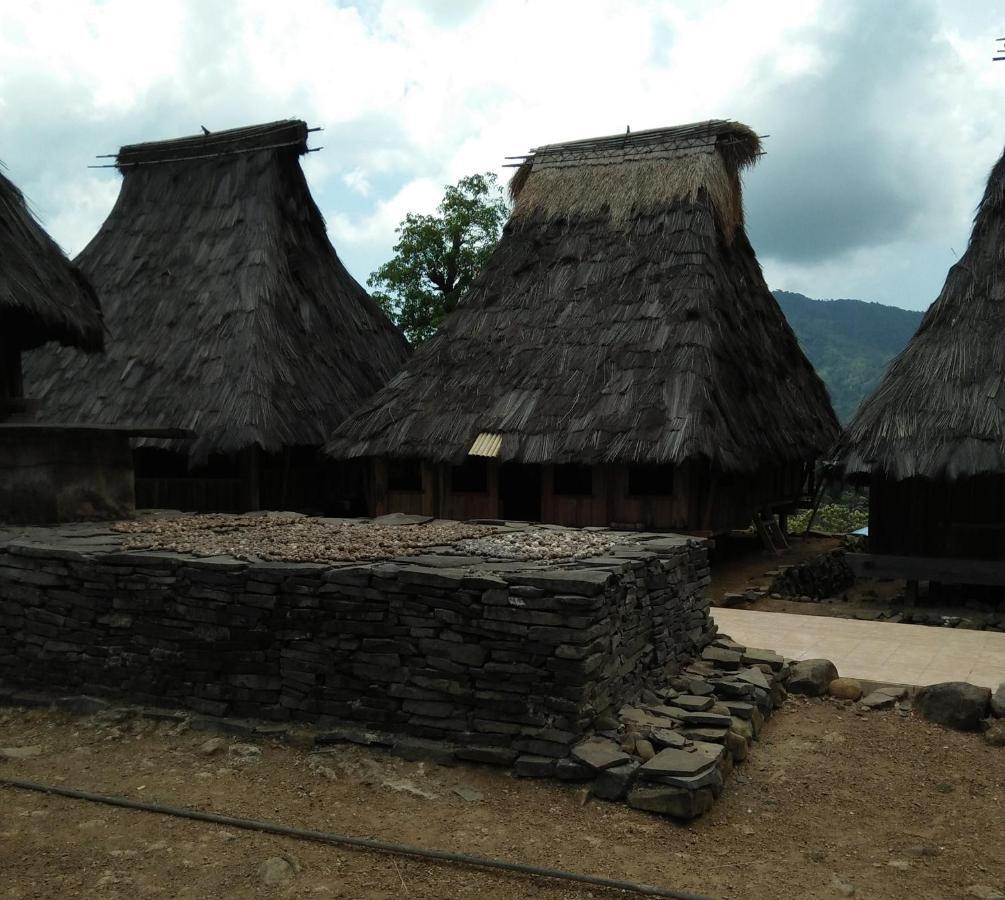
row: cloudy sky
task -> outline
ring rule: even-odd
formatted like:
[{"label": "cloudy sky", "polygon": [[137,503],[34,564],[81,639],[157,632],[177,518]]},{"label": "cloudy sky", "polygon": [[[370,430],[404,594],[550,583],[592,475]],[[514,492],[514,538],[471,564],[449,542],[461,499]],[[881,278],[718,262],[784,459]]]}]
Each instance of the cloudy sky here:
[{"label": "cloudy sky", "polygon": [[472,172],[493,170],[508,178],[503,158],[542,143],[713,118],[739,118],[767,137],[767,154],[745,178],[749,233],[771,286],[823,297],[856,297],[913,308],[928,306],[966,242],[974,207],[1005,140],[1005,62],[992,63],[1005,23],[1001,3],[872,0],[828,2],[678,2],[674,0],[391,0],[387,2],[155,0],[0,0],[0,157],[52,234],[72,256],[84,247],[110,209],[120,185],[115,169],[88,169],[96,154],[115,152],[120,145],[291,117],[325,128],[311,142],[325,149],[304,159],[307,177],[339,253],[360,282],[389,255],[396,225],[406,212],[432,210],[445,184]]}]

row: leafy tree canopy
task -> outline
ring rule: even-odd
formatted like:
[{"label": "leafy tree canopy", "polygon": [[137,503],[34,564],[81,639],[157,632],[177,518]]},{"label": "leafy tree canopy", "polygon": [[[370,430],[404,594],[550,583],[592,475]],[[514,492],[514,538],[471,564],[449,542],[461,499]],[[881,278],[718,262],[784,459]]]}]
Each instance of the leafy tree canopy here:
[{"label": "leafy tree canopy", "polygon": [[470,175],[447,188],[435,215],[408,214],[395,231],[398,236],[393,258],[376,270],[368,280],[373,296],[414,345],[432,335],[446,314],[452,310],[484,265],[498,241],[509,211],[507,203],[494,173]]}]

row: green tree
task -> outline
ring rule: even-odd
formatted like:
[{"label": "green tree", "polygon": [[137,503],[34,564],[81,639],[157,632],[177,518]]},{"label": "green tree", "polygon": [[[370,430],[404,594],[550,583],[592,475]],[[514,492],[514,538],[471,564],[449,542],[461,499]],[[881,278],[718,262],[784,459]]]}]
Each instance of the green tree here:
[{"label": "green tree", "polygon": [[395,231],[398,236],[393,258],[376,270],[368,280],[373,296],[414,345],[432,335],[446,314],[452,310],[483,266],[498,241],[508,213],[508,205],[494,173],[471,175],[446,188],[435,215],[408,214]]}]

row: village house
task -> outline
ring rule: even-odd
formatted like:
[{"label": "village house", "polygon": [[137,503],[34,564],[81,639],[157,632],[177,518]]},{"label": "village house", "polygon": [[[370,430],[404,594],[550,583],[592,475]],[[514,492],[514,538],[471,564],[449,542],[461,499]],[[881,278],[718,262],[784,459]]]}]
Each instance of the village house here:
[{"label": "village house", "polygon": [[977,212],[967,251],[949,271],[943,290],[927,312],[912,340],[895,360],[878,388],[863,402],[840,445],[838,457],[845,478],[869,486],[869,556],[854,558],[862,574],[906,578],[915,591],[917,582],[1005,585],[1005,354],[1005,281],[1002,262],[1005,245],[1005,156],[994,166]]},{"label": "village house", "polygon": [[290,120],[121,148],[113,163],[124,176],[118,200],[102,227],[76,260],[99,294],[108,330],[105,355],[91,358],[74,349],[42,349],[26,363],[25,378],[50,414],[70,422],[149,425],[188,429],[195,435],[188,440],[139,439],[136,454],[137,505],[235,512],[260,508],[306,508],[359,513],[364,501],[353,467],[333,467],[318,458],[318,448],[342,420],[400,369],[409,351],[402,335],[343,266],[329,240],[322,215],[311,196],[299,159],[308,151],[309,128],[303,121]]},{"label": "village house", "polygon": [[762,152],[757,134],[735,121],[708,122],[538,147],[522,161],[511,184],[514,208],[498,248],[459,306],[397,376],[334,432],[327,449],[338,460],[370,459],[373,509],[449,517],[521,519],[575,526],[613,525],[715,533],[749,525],[755,515],[784,512],[800,499],[817,459],[836,439],[839,428],[824,388],[767,287],[744,228],[740,175]]}]

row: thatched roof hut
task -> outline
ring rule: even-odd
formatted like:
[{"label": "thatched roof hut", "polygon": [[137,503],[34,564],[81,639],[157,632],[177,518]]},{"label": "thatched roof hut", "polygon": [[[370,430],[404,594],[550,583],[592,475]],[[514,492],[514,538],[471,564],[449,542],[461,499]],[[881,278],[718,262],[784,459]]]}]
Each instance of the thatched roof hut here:
[{"label": "thatched roof hut", "polygon": [[91,286],[32,215],[21,191],[0,171],[0,316],[0,334],[10,346],[25,350],[53,341],[90,351],[101,350],[104,333],[98,300]]},{"label": "thatched roof hut", "polygon": [[826,393],[766,285],[744,229],[740,174],[760,153],[759,137],[743,124],[727,121],[710,122],[544,146],[531,152],[510,185],[515,208],[498,247],[464,299],[404,370],[339,428],[327,448],[338,457],[415,458],[458,465],[464,461],[479,435],[495,435],[497,461],[552,465],[679,465],[700,459],[718,473],[751,473],[763,468],[807,463],[833,442],[838,427]]},{"label": "thatched roof hut", "polygon": [[270,453],[284,447],[321,444],[335,426],[399,370],[408,353],[404,338],[342,264],[327,237],[324,220],[311,196],[298,159],[307,151],[308,129],[303,121],[292,120],[122,148],[115,159],[124,181],[114,209],[76,262],[99,291],[110,336],[105,356],[90,360],[73,351],[38,352],[26,367],[26,379],[43,398],[47,414],[70,421],[182,427],[198,436],[184,447],[194,462],[256,446]]},{"label": "thatched roof hut", "polygon": [[861,405],[840,445],[844,470],[850,477],[879,473],[899,480],[914,477],[953,479],[990,474],[1005,474],[1005,155],[993,168],[977,212],[968,249],[950,270],[940,295],[928,310],[913,338],[891,365],[883,381]]},{"label": "thatched roof hut", "polygon": [[[967,251],[950,270],[940,295],[927,311],[914,337],[891,365],[881,384],[862,404],[839,444],[837,456],[846,478],[870,483],[870,546],[874,553],[1005,559],[1005,155],[994,166],[975,218]],[[978,578],[973,571],[954,575],[957,582]],[[938,580],[953,581],[953,572],[946,570]],[[1005,584],[1005,569],[995,577]]]}]

